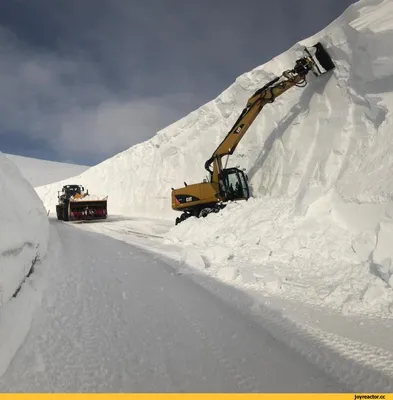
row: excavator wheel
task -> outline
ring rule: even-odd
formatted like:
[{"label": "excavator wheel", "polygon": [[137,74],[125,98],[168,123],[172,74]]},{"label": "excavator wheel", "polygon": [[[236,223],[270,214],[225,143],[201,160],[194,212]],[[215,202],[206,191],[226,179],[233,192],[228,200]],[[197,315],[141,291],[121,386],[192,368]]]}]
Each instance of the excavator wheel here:
[{"label": "excavator wheel", "polygon": [[179,224],[191,216],[191,214],[188,214],[184,212],[185,213],[182,213],[180,217],[177,217],[175,221],[175,225],[178,225]]},{"label": "excavator wheel", "polygon": [[206,216],[212,212],[212,209],[210,208],[203,208],[199,213],[198,218],[203,218],[208,217]]}]

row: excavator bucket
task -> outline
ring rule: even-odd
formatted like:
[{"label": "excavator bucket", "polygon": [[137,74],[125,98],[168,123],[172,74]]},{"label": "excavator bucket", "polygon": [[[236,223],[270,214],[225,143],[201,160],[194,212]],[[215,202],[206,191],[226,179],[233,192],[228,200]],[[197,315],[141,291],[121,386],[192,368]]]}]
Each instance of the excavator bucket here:
[{"label": "excavator bucket", "polygon": [[320,42],[319,42],[310,48],[305,48],[305,51],[310,58],[313,62],[313,72],[315,76],[320,76],[335,68],[335,65],[332,60],[330,56],[323,46]]},{"label": "excavator bucket", "polygon": [[106,199],[94,200],[89,200],[81,199],[70,201],[69,206],[69,220],[72,221],[95,220],[100,219],[107,219],[107,199]]}]

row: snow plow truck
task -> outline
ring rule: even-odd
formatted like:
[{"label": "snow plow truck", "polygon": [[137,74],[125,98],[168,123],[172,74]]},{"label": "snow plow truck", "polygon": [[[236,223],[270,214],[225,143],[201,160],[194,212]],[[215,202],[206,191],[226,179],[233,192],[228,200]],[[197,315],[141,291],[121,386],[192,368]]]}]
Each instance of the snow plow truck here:
[{"label": "snow plow truck", "polygon": [[77,221],[90,220],[107,219],[107,196],[101,198],[97,196],[91,195],[80,185],[65,185],[58,193],[58,203],[56,206],[57,219],[64,221]]}]

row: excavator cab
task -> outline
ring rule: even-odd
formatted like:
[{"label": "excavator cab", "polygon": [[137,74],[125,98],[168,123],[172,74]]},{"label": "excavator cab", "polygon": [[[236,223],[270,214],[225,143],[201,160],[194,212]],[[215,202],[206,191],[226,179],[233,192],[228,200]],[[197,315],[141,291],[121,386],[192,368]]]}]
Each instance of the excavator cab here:
[{"label": "excavator cab", "polygon": [[240,200],[245,199],[246,201],[249,197],[248,177],[243,171],[237,168],[228,168],[222,170],[221,176],[219,180],[220,196],[227,201]]}]

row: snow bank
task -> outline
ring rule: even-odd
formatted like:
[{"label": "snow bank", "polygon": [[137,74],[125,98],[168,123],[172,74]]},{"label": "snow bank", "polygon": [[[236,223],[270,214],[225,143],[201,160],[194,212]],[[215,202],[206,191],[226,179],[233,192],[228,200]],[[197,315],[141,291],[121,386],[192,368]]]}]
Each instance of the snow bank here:
[{"label": "snow bank", "polygon": [[9,159],[18,167],[22,174],[30,183],[33,187],[48,184],[80,174],[88,169],[88,166],[42,160],[10,154],[3,154]]},{"label": "snow bank", "polygon": [[[49,224],[45,209],[39,197],[28,181],[22,176],[20,171],[12,161],[0,152],[0,195],[1,199],[0,216],[0,376],[6,371],[12,359],[29,331],[34,311],[40,302],[44,283],[43,277],[42,262],[46,257],[49,246]],[[34,272],[27,280],[28,272]]]},{"label": "snow bank", "polygon": [[1,308],[7,303],[28,274],[34,262],[43,259],[47,252],[49,236],[49,224],[44,206],[31,185],[24,179],[16,166],[0,152],[0,195],[1,199],[0,216],[0,284]]},{"label": "snow bank", "polygon": [[[391,45],[393,30],[393,3],[388,0],[362,0],[348,8],[343,15],[319,33],[299,43],[269,62],[239,77],[236,82],[215,99],[179,121],[159,132],[152,138],[90,169],[76,178],[37,188],[47,208],[55,208],[57,191],[65,183],[78,183],[88,186],[90,193],[105,193],[109,195],[108,213],[174,219],[176,214],[171,210],[170,188],[201,181],[204,177],[204,163],[234,123],[250,95],[273,77],[292,67],[302,47],[321,41],[332,56],[337,67],[332,73],[318,79],[310,75],[308,87],[292,89],[274,103],[266,106],[238,147],[227,166],[240,165],[247,169],[254,198],[248,202],[229,206],[222,214],[213,215],[205,220],[189,220],[171,230],[166,240],[200,249],[206,269],[226,281],[259,288],[271,293],[298,297],[306,301],[340,308],[344,312],[371,312],[391,313],[392,307],[393,246],[389,246],[390,233],[393,229],[392,209],[393,175],[389,173],[393,165],[393,141],[391,133],[393,101],[393,49]],[[201,268],[201,261],[194,255],[190,258]]]},{"label": "snow bank", "polygon": [[235,203],[231,204],[221,213],[212,215],[204,219],[192,218],[170,230],[166,236],[166,243],[171,244],[180,244],[189,249],[199,249],[200,255],[207,265],[206,272],[222,281],[235,284],[241,287],[262,290],[269,295],[276,295],[305,302],[309,304],[329,307],[345,313],[358,313],[389,314],[393,312],[393,287],[391,279],[390,262],[375,264],[386,255],[387,247],[383,242],[376,245],[376,236],[369,233],[370,239],[365,231],[358,235],[345,227],[334,204],[340,199],[331,199],[335,196],[330,193],[329,200],[315,205],[304,215],[296,215],[294,202],[290,199],[275,197],[264,199],[252,199],[245,204]]}]

